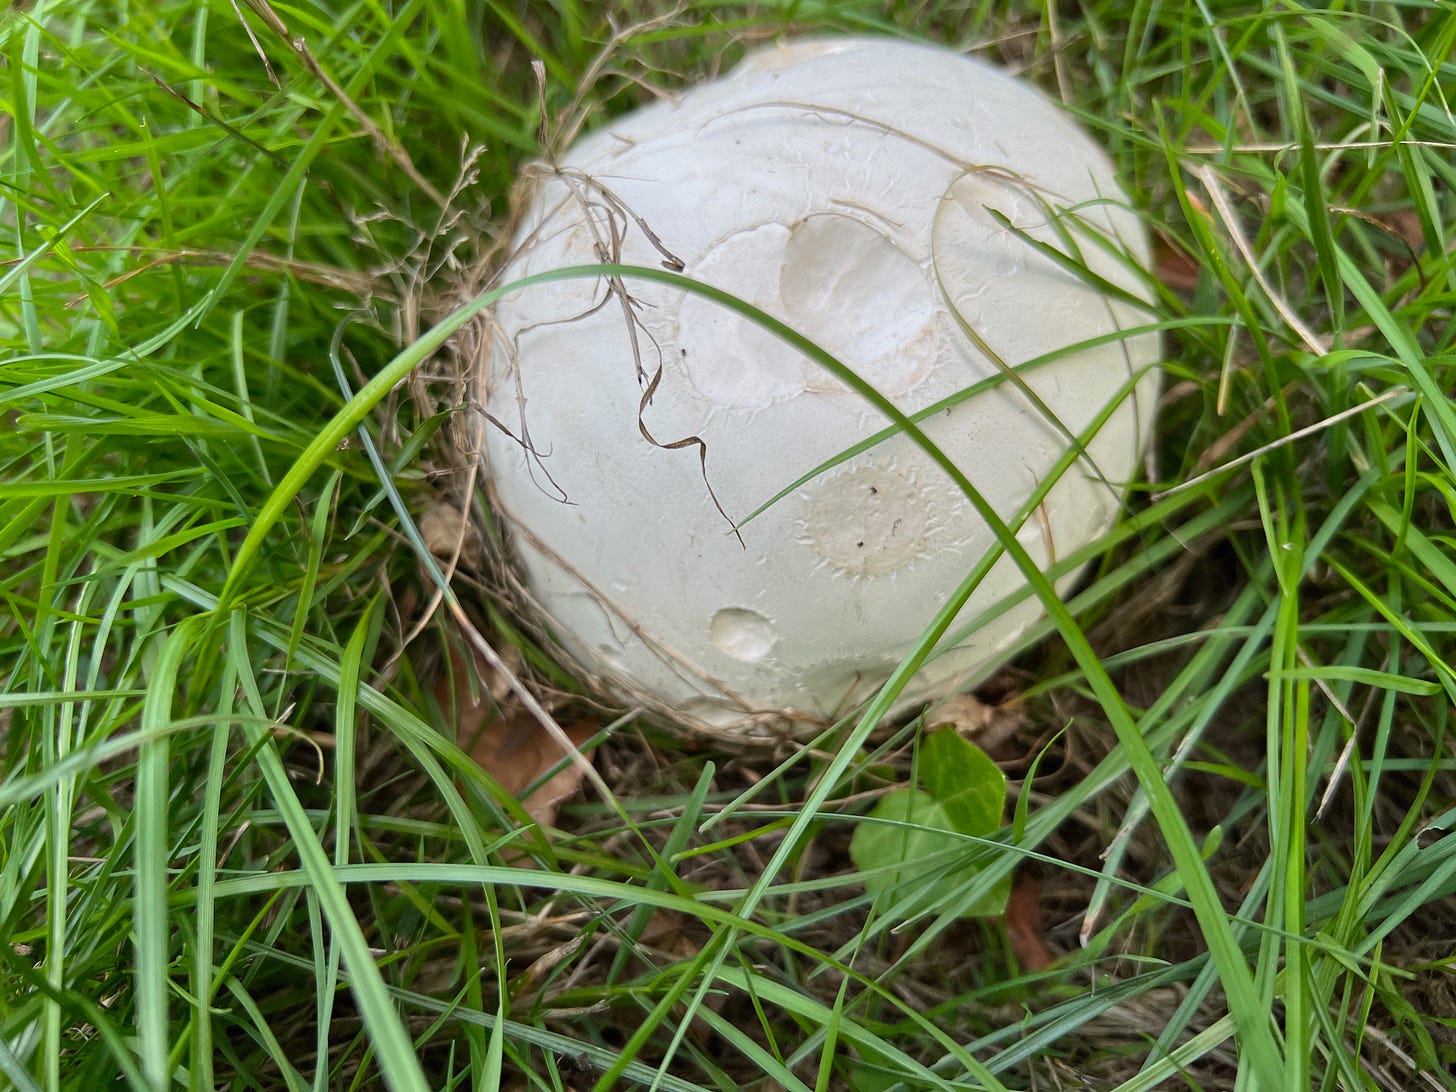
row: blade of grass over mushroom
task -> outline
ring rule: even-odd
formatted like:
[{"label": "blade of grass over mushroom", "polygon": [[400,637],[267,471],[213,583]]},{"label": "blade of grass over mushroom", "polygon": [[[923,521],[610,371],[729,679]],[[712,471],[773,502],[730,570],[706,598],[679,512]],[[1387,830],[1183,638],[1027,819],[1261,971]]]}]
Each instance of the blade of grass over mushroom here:
[{"label": "blade of grass over mushroom", "polygon": [[[1007,526],[1009,535],[1014,535],[1015,529],[1034,511],[1044,495],[1078,458],[1083,446],[1080,441],[1065,449],[1062,456]],[[950,602],[947,608],[963,603],[1000,556],[1000,549],[990,552],[982,558]],[[1090,423],[1087,429],[1087,436],[1096,435],[1106,417],[1136,383],[1138,377],[1133,377],[1120,393],[1115,394],[1101,414]],[[978,898],[1009,871],[1009,867],[985,870],[972,898]],[[1158,784],[1164,784],[1160,776]]]},{"label": "blade of grass over mushroom", "polygon": [[[1107,486],[1107,479],[1080,441],[1014,367],[990,344],[956,304],[945,280],[940,249],[933,242],[931,260],[936,283],[942,296],[949,301],[948,311],[956,326],[971,344],[1065,441],[1075,447],[1099,482]],[[1013,225],[1003,212],[987,206],[986,211],[997,224],[1042,257],[1051,259],[1055,267],[1066,270],[1080,283],[1095,289],[1104,304],[1110,299],[1117,299],[1146,313],[1153,310],[1150,304],[1125,288],[1116,285],[1091,269],[1076,250],[1074,242],[1062,223],[1065,212],[1055,208],[1033,189],[1028,191],[1047,213],[1047,221],[1058,233],[1067,249],[1063,251],[1031,236],[1029,232]],[[1127,254],[1120,254],[1120,261],[1131,268],[1140,280],[1147,276]],[[1058,357],[1071,357],[1072,349],[1062,349]]]},{"label": "blade of grass over mushroom", "polygon": [[[1064,251],[1045,241],[1037,238],[1024,229],[1012,223],[1005,213],[989,207],[986,211],[996,224],[1039,255],[1070,274],[1079,281],[1094,287],[1103,297],[1123,303],[1145,313],[1154,313],[1156,309],[1150,302],[1127,288],[1119,285],[1091,269],[1080,255]],[[1123,254],[1122,261],[1138,273],[1144,273]],[[1050,223],[1060,226],[1061,216],[1049,216]],[[1065,241],[1070,242],[1070,235],[1061,227],[1059,233]]]},{"label": "blade of grass over mushroom", "polygon": [[[1134,326],[1081,341],[1008,367],[1014,373],[1024,373],[1072,355],[1141,335],[1188,328],[1205,328],[1210,325],[1226,324],[1228,320],[1217,316],[1199,316]],[[899,426],[891,425],[836,453],[776,492],[738,521],[738,527],[743,527],[803,486],[837,466],[900,434]],[[910,420],[919,424],[977,396],[996,389],[1007,381],[1005,376],[999,374],[987,377],[908,415]]]},{"label": "blade of grass over mushroom", "polygon": [[[942,913],[946,922],[958,916],[958,908],[984,899],[1008,876],[1018,854],[1012,854],[981,869],[978,877],[971,879],[965,889],[956,891],[946,902],[952,907]],[[1013,535],[1042,502],[1046,494],[1079,458],[1085,445],[1075,437],[1074,443],[1064,450],[1060,458],[1008,523],[1008,528]],[[1000,548],[987,552],[963,584],[962,591],[968,596],[1000,558]],[[1095,436],[1106,418],[1136,384],[1138,378],[1133,376],[1121,392],[1115,393],[1101,413],[1088,424],[1085,436]],[[1105,543],[1095,543],[1083,549],[1084,558],[1066,558],[1047,573],[1053,579],[1059,570],[1074,571],[1099,549],[1106,549]],[[1029,588],[1010,597],[1007,602],[990,608],[982,617],[998,612],[1032,594]],[[936,935],[931,930],[908,949],[901,959],[911,959]],[[886,917],[865,932],[872,934],[896,924]],[[978,617],[966,623],[966,632],[972,633],[982,620]],[[1043,627],[1049,631],[1054,623],[1046,622]],[[1022,842],[1021,849],[1032,843]]]}]

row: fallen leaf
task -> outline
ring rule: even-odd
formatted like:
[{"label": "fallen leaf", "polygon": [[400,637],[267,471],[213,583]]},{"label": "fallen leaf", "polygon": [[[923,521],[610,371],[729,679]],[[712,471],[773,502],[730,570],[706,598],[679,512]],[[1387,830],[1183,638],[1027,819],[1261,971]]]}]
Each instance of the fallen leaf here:
[{"label": "fallen leaf", "polygon": [[1041,971],[1053,964],[1056,958],[1042,940],[1042,931],[1039,883],[1033,877],[1023,874],[1017,878],[1007,903],[1003,920],[1009,942],[1016,960],[1024,970],[1031,972]]},{"label": "fallen leaf", "polygon": [[[565,758],[560,748],[529,713],[520,712],[485,724],[472,739],[461,739],[463,749],[506,790],[520,799],[528,815],[541,826],[553,825],[561,804],[576,794],[584,777],[584,770],[574,762],[569,762],[528,795],[522,796],[530,786]],[[561,726],[569,738],[579,749],[596,734],[596,725],[586,720]]]},{"label": "fallen leaf", "polygon": [[930,711],[925,718],[926,724],[934,728],[945,727],[954,728],[964,739],[973,740],[991,724],[996,708],[967,693],[948,698]]},{"label": "fallen leaf", "polygon": [[1413,208],[1399,208],[1386,212],[1377,218],[1378,222],[1393,232],[1413,252],[1417,252],[1424,247],[1425,237],[1419,214]]},{"label": "fallen leaf", "polygon": [[697,955],[701,947],[700,941],[690,935],[689,919],[677,912],[660,908],[654,910],[639,938],[637,943],[647,948],[680,960],[687,960]]},{"label": "fallen leaf", "polygon": [[1200,271],[1198,264],[1186,252],[1165,240],[1159,237],[1154,243],[1153,262],[1155,275],[1163,283],[1176,290],[1190,292],[1198,287]]},{"label": "fallen leaf", "polygon": [[464,568],[481,569],[484,558],[484,547],[480,532],[458,507],[439,502],[420,514],[417,520],[417,528],[426,547],[438,559],[447,563],[456,558]]},{"label": "fallen leaf", "polygon": [[962,738],[975,744],[998,761],[1016,760],[1024,757],[1016,748],[1008,746],[1026,722],[1019,701],[1012,699],[991,706],[970,695],[959,695],[948,699],[930,711],[925,718],[926,725],[933,729],[944,728],[952,729]]},{"label": "fallen leaf", "polygon": [[[435,696],[445,715],[454,721],[457,744],[506,790],[520,800],[529,817],[542,827],[554,824],[560,805],[578,792],[585,773],[580,765],[572,760],[526,795],[528,789],[566,758],[558,744],[527,711],[511,708],[507,703],[508,688],[479,656],[471,652],[471,674],[457,648],[448,649],[452,670],[441,673],[435,684]],[[561,726],[567,737],[580,749],[597,733],[596,724],[583,720]]]}]

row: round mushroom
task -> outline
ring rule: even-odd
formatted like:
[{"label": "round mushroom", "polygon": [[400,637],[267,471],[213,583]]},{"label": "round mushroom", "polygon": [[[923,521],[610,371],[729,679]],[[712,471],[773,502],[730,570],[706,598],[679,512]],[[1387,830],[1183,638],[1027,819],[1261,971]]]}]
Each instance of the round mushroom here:
[{"label": "round mushroom", "polygon": [[[909,415],[937,406],[919,425],[1009,521],[1080,441],[1084,447],[1015,531],[1019,542],[1044,569],[1100,538],[1114,521],[1153,419],[1158,335],[1119,333],[1149,321],[1139,269],[1147,260],[1146,236],[1101,151],[1054,103],[1002,72],[944,49],[876,38],[794,42],[752,54],[729,75],[611,121],[543,169],[504,280],[602,261],[674,270],[752,305],[735,307],[683,283],[614,276],[578,277],[527,286],[499,301],[488,378],[488,481],[536,606],[560,643],[612,692],[698,730],[752,736],[826,723],[882,685],[996,537],[951,479],[902,431],[857,450],[890,424],[860,393],[758,322],[754,308],[802,333]],[[901,695],[899,709],[947,693],[988,674],[1043,612],[1016,566],[1004,555],[975,592],[940,649]],[[788,492],[746,524],[738,523],[789,486]]]}]

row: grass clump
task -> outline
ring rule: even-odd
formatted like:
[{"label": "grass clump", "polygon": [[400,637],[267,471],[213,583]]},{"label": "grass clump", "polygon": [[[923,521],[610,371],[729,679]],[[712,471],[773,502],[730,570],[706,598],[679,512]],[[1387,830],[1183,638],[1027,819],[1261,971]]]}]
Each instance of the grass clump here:
[{"label": "grass clump", "polygon": [[[1112,0],[1033,10],[1020,4],[628,6],[413,2],[315,5],[35,0],[0,15],[0,231],[0,749],[0,1074],[17,1089],[166,1088],[920,1088],[1091,1087],[1448,1088],[1456,1061],[1456,844],[1448,719],[1456,693],[1456,409],[1453,56],[1456,19],[1442,3],[1144,5]],[[455,613],[434,610],[411,516],[469,483],[456,454],[473,407],[436,362],[445,285],[468,284],[504,245],[514,178],[539,150],[541,93],[550,123],[566,132],[728,65],[751,43],[789,32],[924,36],[1005,63],[1066,103],[1109,149],[1158,240],[1155,278],[1169,360],[1150,475],[1085,588],[989,688],[1014,801],[1005,829],[964,849],[983,867],[908,923],[874,900],[848,857],[855,821],[911,775],[916,727],[887,728],[861,751],[826,745],[775,760],[719,753],[595,707],[490,595],[456,584],[461,601],[545,701],[589,724],[607,794],[587,792],[544,833],[456,743],[448,679],[464,657]],[[1015,872],[1056,963],[1027,971],[1000,926],[958,912]]]}]

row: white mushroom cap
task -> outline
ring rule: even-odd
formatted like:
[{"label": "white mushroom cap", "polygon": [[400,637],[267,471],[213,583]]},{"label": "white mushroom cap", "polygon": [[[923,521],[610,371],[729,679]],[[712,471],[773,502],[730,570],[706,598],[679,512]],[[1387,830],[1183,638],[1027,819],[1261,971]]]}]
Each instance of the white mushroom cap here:
[{"label": "white mushroom cap", "polygon": [[[662,283],[629,280],[640,349],[635,355],[623,309],[599,277],[535,285],[504,298],[494,312],[500,336],[489,367],[489,411],[517,437],[492,429],[487,455],[490,482],[536,601],[562,644],[609,687],[693,727],[741,734],[832,718],[866,696],[889,675],[996,537],[953,483],[906,435],[896,435],[796,489],[742,529],[742,545],[712,497],[737,521],[810,470],[889,424],[865,400],[777,337],[719,303]],[[600,239],[620,262],[657,267],[665,258],[635,216],[695,279],[741,297],[820,344],[909,414],[1001,373],[971,335],[1011,367],[1149,320],[1138,308],[1092,288],[1004,225],[1066,252],[1068,235],[1095,274],[1136,294],[1136,281],[1114,249],[1146,263],[1146,239],[1102,152],[1055,104],[1001,72],[943,49],[880,39],[795,43],[753,54],[728,76],[616,120],[577,144],[539,188],[505,279],[598,261]],[[1151,424],[1160,340],[1147,333],[1070,353],[1018,374],[1043,407],[1006,381],[926,419],[922,426],[1005,518],[1013,516],[1069,445],[1113,401],[1117,407],[1017,538],[1044,567],[1093,541],[1111,525]],[[923,667],[900,704],[937,696],[987,673],[1043,611],[1034,597],[1013,607]],[[961,614],[968,619],[1026,586],[1014,563],[1003,556]],[[663,375],[641,422],[662,443],[698,436],[706,447],[706,482],[697,447],[655,447],[639,432],[640,366]]]}]

